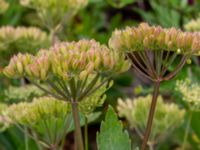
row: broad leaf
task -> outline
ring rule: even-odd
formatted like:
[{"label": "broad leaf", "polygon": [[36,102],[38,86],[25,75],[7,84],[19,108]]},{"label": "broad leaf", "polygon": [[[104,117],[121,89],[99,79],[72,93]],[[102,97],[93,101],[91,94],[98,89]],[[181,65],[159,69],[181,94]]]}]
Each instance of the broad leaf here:
[{"label": "broad leaf", "polygon": [[128,134],[125,130],[124,132],[123,129],[122,125],[120,121],[118,121],[117,116],[112,107],[109,107],[108,111],[106,115],[105,122],[104,120],[101,124],[100,133],[97,133],[97,136],[98,150],[131,150],[131,142],[129,138]]}]

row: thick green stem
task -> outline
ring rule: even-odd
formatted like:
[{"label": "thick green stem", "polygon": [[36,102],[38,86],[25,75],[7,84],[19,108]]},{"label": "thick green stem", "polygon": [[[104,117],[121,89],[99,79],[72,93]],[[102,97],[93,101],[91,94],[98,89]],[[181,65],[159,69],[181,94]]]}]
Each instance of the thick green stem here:
[{"label": "thick green stem", "polygon": [[152,101],[150,110],[148,119],[147,126],[144,136],[141,148],[141,150],[145,150],[147,143],[151,132],[152,122],[153,124],[153,119],[156,107],[158,95],[159,94],[160,82],[161,81],[155,81],[153,97],[152,96]]},{"label": "thick green stem", "polygon": [[72,110],[74,122],[75,128],[75,139],[77,142],[77,150],[84,150],[83,143],[82,134],[80,124],[80,120],[78,110],[78,103],[75,101],[73,101],[72,104]]},{"label": "thick green stem", "polygon": [[29,142],[28,139],[29,141],[28,133],[28,129],[29,128],[25,127],[25,150],[29,150]]},{"label": "thick green stem", "polygon": [[84,136],[85,146],[85,150],[88,150],[88,119],[89,118],[85,117],[85,121],[84,132]]},{"label": "thick green stem", "polygon": [[189,118],[187,124],[185,133],[183,142],[182,146],[182,150],[185,150],[186,145],[189,132],[190,128],[191,121],[192,117],[192,113],[190,110],[189,114]]}]

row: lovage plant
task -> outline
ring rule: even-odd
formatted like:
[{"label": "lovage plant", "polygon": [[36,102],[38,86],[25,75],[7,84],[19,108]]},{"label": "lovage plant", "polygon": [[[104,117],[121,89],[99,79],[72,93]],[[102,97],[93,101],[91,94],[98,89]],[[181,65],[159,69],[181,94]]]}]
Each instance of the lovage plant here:
[{"label": "lovage plant", "polygon": [[183,32],[183,31],[173,28],[165,29],[159,26],[150,26],[146,23],[142,23],[137,27],[128,27],[123,30],[117,30],[113,32],[112,36],[109,41],[109,46],[114,49],[121,52],[125,52],[127,57],[132,61],[132,65],[135,70],[142,75],[147,78],[154,82],[154,90],[152,100],[151,108],[149,114],[146,131],[144,137],[141,149],[144,150],[146,146],[150,133],[158,95],[161,82],[170,80],[180,71],[191,55],[200,55],[200,44],[199,42],[200,38],[200,34],[198,33]]},{"label": "lovage plant", "polygon": [[[124,72],[128,70],[130,65],[129,60],[124,60],[124,56],[123,53],[119,53],[108,48],[104,45],[101,45],[97,42],[93,40],[81,40],[77,42],[72,42],[60,43],[55,45],[48,50],[40,50],[35,56],[28,54],[19,54],[13,57],[10,62],[8,66],[3,71],[6,76],[12,78],[17,78],[24,77],[41,89],[50,95],[58,99],[62,100],[67,101],[71,104],[74,122],[75,124],[75,133],[77,142],[77,146],[79,150],[83,150],[83,143],[81,130],[80,125],[79,112],[78,108],[80,103],[82,102],[95,92],[98,89],[107,84],[112,76],[116,74]],[[51,87],[51,89],[42,87],[39,83],[45,83]]]}]

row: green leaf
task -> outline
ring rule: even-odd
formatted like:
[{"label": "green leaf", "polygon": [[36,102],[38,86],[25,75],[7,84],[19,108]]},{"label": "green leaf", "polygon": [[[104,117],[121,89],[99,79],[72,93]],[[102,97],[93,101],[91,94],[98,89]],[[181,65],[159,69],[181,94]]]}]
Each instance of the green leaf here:
[{"label": "green leaf", "polygon": [[200,119],[199,115],[200,117],[200,112],[193,112],[192,121],[191,122],[191,126],[193,130],[198,137],[199,139],[200,137],[200,128],[199,127],[200,123]]},{"label": "green leaf", "polygon": [[124,132],[123,129],[122,125],[120,121],[118,121],[117,116],[112,107],[110,106],[106,115],[105,119],[106,120],[101,123],[100,133],[97,133],[97,136],[98,150],[131,150],[131,142],[129,138],[128,134],[125,130]]},{"label": "green leaf", "polygon": [[136,1],[134,0],[107,0],[108,3],[112,6],[116,8],[122,8],[129,4],[133,3],[134,2]]}]

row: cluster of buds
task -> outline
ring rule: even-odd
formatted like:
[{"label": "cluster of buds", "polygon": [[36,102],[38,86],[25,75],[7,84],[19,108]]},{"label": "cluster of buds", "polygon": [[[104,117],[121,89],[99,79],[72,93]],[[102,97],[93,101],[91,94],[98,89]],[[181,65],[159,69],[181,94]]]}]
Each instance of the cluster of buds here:
[{"label": "cluster of buds", "polygon": [[190,79],[187,79],[183,81],[177,81],[176,84],[176,90],[181,93],[182,97],[183,97],[183,101],[185,101],[188,105],[190,110],[197,111],[199,111],[200,109],[200,84],[196,83],[192,83]]},{"label": "cluster of buds", "polygon": [[24,53],[26,52],[31,53],[36,53],[38,49],[48,47],[50,44],[50,40],[46,33],[37,28],[33,27],[26,28],[24,27],[18,27],[16,28],[8,26],[6,26],[0,28],[0,54],[2,62],[5,61],[4,65],[5,64],[7,64],[7,60],[11,58],[10,57],[19,52]]},{"label": "cluster of buds", "polygon": [[196,31],[200,31],[200,18],[199,18],[195,20],[192,20],[186,24],[185,23],[184,28],[188,31],[193,31],[191,32]]},{"label": "cluster of buds", "polygon": [[0,131],[3,131],[9,127],[11,122],[10,118],[8,118],[8,117],[4,115],[4,111],[7,109],[8,105],[4,103],[0,103]]},{"label": "cluster of buds", "polygon": [[109,46],[112,48],[117,50],[130,52],[131,51],[140,51],[149,50],[154,51],[158,50],[173,51],[183,54],[193,54],[200,55],[200,33],[183,32],[183,31],[173,28],[163,28],[160,26],[150,26],[146,23],[142,23],[137,27],[127,27],[126,29],[122,30],[117,30],[113,32],[112,36],[109,41]]},{"label": "cluster of buds", "polygon": [[[88,1],[89,0],[20,0],[21,5],[32,8],[36,10],[39,16],[46,23],[52,22],[50,23],[52,24],[46,24],[46,26],[56,27],[56,26],[64,20],[70,19],[71,17],[75,15],[78,11],[79,10],[87,5]],[[48,20],[49,19],[51,20]]]},{"label": "cluster of buds", "polygon": [[101,107],[105,101],[106,97],[106,95],[104,93],[112,86],[113,82],[112,81],[110,82],[109,83],[102,86],[95,92],[89,96],[84,99],[84,101],[80,101],[79,109],[82,114],[86,117],[90,117],[88,116],[96,109],[94,108]]},{"label": "cluster of buds", "polygon": [[0,14],[4,13],[7,9],[8,9],[9,5],[5,0],[0,0]]},{"label": "cluster of buds", "polygon": [[53,145],[58,145],[65,136],[71,120],[69,118],[69,113],[71,112],[71,108],[69,104],[66,102],[55,99],[51,97],[42,97],[34,99],[32,102],[21,102],[17,104],[13,104],[11,105],[3,111],[3,117],[9,118],[10,122],[10,126],[14,125],[23,126],[24,126],[30,130],[29,134],[35,133],[33,134],[38,137],[37,138],[40,142],[41,146],[46,146],[44,147],[49,148]]},{"label": "cluster of buds", "polygon": [[27,102],[21,102],[17,104],[13,104],[7,108],[4,112],[5,115],[11,119],[13,123],[17,123],[18,124],[23,125],[34,128],[36,126],[41,123],[42,124],[45,118],[47,120],[51,118],[59,118],[64,119],[69,112],[71,111],[70,106],[67,102],[62,101],[55,99],[51,97],[41,97],[33,100],[31,103]]},{"label": "cluster of buds", "polygon": [[28,69],[27,65],[31,63],[33,59],[33,56],[28,54],[23,54],[19,53],[19,54],[13,56],[10,61],[8,66],[4,69],[4,73],[7,77],[12,78],[18,78],[23,76],[25,71],[26,70]]},{"label": "cluster of buds", "polygon": [[[165,104],[161,96],[159,96],[155,113],[154,121],[153,124],[154,128],[152,129],[152,133],[149,140],[151,142],[159,141],[159,137],[163,137],[171,131],[176,127],[178,127],[181,123],[184,116],[184,110],[180,110],[176,104]],[[125,101],[119,99],[117,108],[120,116],[126,118],[130,124],[130,128],[135,128],[137,132],[143,134],[145,131],[146,124],[148,117],[149,111],[151,104],[152,100],[152,96],[150,95],[145,96],[147,97],[139,97],[133,100],[132,99],[128,99]]]},{"label": "cluster of buds", "polygon": [[77,42],[61,43],[57,44],[52,47],[48,50],[43,50],[38,53],[38,55],[34,56],[27,54],[19,54],[11,59],[10,63],[4,70],[5,75],[11,78],[16,77],[20,77],[25,76],[31,78],[35,78],[41,80],[45,80],[49,77],[57,77],[66,81],[74,77],[81,80],[85,79],[89,75],[95,75],[101,73],[107,74],[109,75],[113,73],[119,73],[124,72],[128,70],[130,66],[129,60],[124,60],[125,56],[124,55],[108,49],[105,45],[101,45],[97,42],[93,40],[81,40]]},{"label": "cluster of buds", "polygon": [[44,96],[44,92],[37,88],[36,86],[29,84],[30,85],[26,85],[21,87],[11,86],[7,89],[4,92],[4,98],[5,96],[4,100],[7,102],[11,103],[15,103],[23,101],[32,101],[33,98],[36,97]]}]

